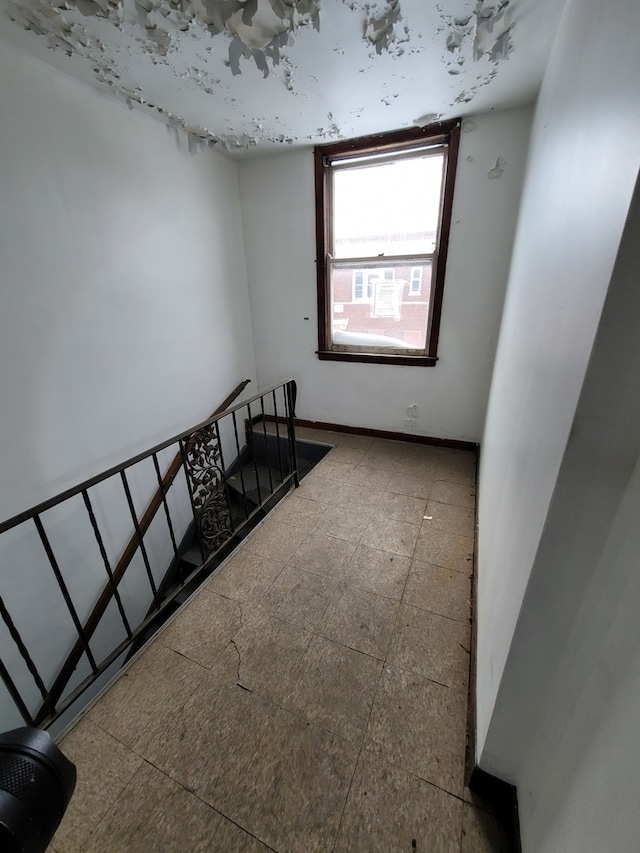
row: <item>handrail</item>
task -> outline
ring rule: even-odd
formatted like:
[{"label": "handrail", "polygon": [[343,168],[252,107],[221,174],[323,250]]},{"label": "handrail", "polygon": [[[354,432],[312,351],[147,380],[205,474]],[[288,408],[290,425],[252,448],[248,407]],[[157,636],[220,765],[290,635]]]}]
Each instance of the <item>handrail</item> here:
[{"label": "handrail", "polygon": [[[247,385],[246,379],[208,419],[0,524],[0,534],[21,524],[34,525],[56,581],[75,632],[66,659],[54,675],[41,675],[38,660],[21,635],[20,620],[12,619],[12,602],[0,596],[0,621],[10,633],[15,647],[0,659],[0,677],[26,724],[46,728],[77,703],[89,686],[105,673],[133,643],[145,641],[176,604],[176,597],[193,591],[237,543],[291,487],[299,484],[295,443],[295,407],[297,392],[295,380],[289,379],[262,390],[244,402],[229,406]],[[91,559],[103,564],[108,581],[98,596],[87,620],[76,611],[76,590],[67,586],[69,558],[48,535],[46,511],[76,496],[83,500],[97,551]],[[101,514],[94,512],[92,488],[110,478],[121,482],[121,496],[108,504],[106,523],[127,506],[135,532],[121,531],[126,543],[117,564],[111,565]],[[128,480],[141,462],[144,471],[152,460],[157,488],[144,512],[138,517]],[[154,521],[162,506],[171,543],[166,559],[158,549],[160,530]],[[135,570],[135,578],[147,578],[147,592],[139,588],[134,597],[120,582]],[[112,610],[117,623],[108,629],[115,645],[105,646],[105,638],[96,630]],[[160,469],[158,453],[171,447],[176,454],[163,477]],[[66,638],[67,624],[57,616],[42,623],[43,629],[61,631]],[[181,490],[170,503],[166,497],[178,474],[184,475],[185,495]],[[183,558],[195,535],[202,556],[197,561]],[[245,426],[262,420],[260,435],[252,430],[243,436],[238,427],[244,421]],[[88,676],[78,672],[78,666],[84,655],[91,669]],[[275,435],[267,434],[266,421],[272,419],[276,424]],[[70,691],[69,684],[75,672],[80,678]],[[139,552],[145,567],[131,560]],[[136,607],[136,619],[131,619],[130,607]],[[191,521],[183,514],[190,504]],[[118,610],[108,605],[115,600]],[[71,527],[65,537],[74,536]]]},{"label": "handrail", "polygon": [[288,379],[268,387],[244,402],[209,417],[205,420],[115,466],[85,481],[62,492],[56,496],[10,518],[0,524],[0,534],[49,509],[113,476],[147,458],[153,454],[158,453],[170,446],[209,426],[223,414],[230,415],[294,380]]},{"label": "handrail", "polygon": [[[178,451],[162,479],[162,489],[158,488],[138,522],[137,528],[125,547],[122,555],[112,571],[113,580],[108,582],[103,589],[83,628],[84,636],[79,637],[61,668],[49,691],[48,700],[35,715],[36,725],[48,715],[48,706],[55,707],[86,649],[86,643],[91,638],[114,596],[114,591],[140,546],[141,538],[150,526],[157,512],[162,505],[165,494],[172,484],[182,464],[182,455]],[[212,413],[210,418],[214,418],[225,411],[230,404],[238,397],[251,380],[247,379],[241,382]],[[78,490],[87,488],[86,484],[75,488]]]}]

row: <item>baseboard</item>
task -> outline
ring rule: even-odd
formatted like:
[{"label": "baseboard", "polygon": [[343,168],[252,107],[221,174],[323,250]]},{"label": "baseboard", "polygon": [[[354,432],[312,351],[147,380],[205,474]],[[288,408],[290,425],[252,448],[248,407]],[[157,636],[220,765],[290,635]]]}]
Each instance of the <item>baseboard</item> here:
[{"label": "baseboard", "polygon": [[[361,427],[295,418],[295,425],[299,427],[375,437],[390,440],[419,444],[444,447],[477,452],[477,443],[458,440],[433,437]],[[265,421],[274,422],[276,418],[272,415],[265,415]],[[278,422],[286,422],[285,418],[279,417]]]},{"label": "baseboard", "polygon": [[482,770],[476,766],[473,770],[468,782],[468,787],[475,793],[484,800],[507,833],[512,853],[522,853],[518,812],[517,789],[513,786]]}]

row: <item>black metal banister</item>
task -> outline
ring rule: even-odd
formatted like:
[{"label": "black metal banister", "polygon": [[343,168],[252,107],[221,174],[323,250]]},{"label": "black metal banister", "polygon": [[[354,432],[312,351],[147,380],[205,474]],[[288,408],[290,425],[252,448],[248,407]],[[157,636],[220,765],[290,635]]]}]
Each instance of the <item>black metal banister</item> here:
[{"label": "black metal banister", "polygon": [[[247,379],[204,421],[0,524],[0,534],[29,521],[33,522],[66,607],[50,624],[45,617],[43,624],[47,630],[61,631],[64,638],[72,623],[75,638],[70,652],[53,679],[43,678],[5,602],[0,597],[0,618],[16,646],[10,657],[0,660],[0,678],[25,722],[46,727],[72,706],[88,687],[122,656],[123,652],[148,638],[146,633],[177,606],[173,601],[184,589],[188,595],[231,549],[298,480],[294,425],[296,386],[293,379],[271,386],[239,404],[228,405],[246,387]],[[89,614],[81,619],[74,599],[79,594],[69,582],[68,548],[56,554],[40,516],[71,498],[81,497],[86,511],[85,524],[89,524],[106,574],[106,584]],[[43,701],[36,713],[21,693],[23,676],[16,678],[15,667],[21,656],[20,671],[28,670]],[[126,528],[124,509],[126,505],[134,529],[119,560],[112,563],[107,550]],[[141,482],[147,488],[150,478],[157,486],[143,515],[138,515],[131,490]],[[97,493],[99,512],[94,509],[92,488],[114,477],[122,482],[119,490],[109,492],[109,501],[103,505],[101,489]],[[162,505],[171,543],[165,564],[157,545],[170,546],[157,526],[148,531]],[[129,577],[147,578],[142,588],[137,582],[118,588],[138,549],[143,559],[132,566]],[[178,451],[163,477],[158,454],[171,447]],[[113,626],[93,636],[104,615],[120,625],[114,637]],[[83,672],[70,684],[83,656],[90,666],[90,674]],[[192,554],[193,535],[200,550],[199,565],[184,553]],[[180,486],[169,503],[166,495],[180,472]],[[267,434],[266,420],[276,419],[275,436]],[[242,414],[249,430],[241,435],[237,418]],[[254,431],[252,407],[260,412],[254,420],[263,426]],[[284,410],[287,433],[277,425]],[[74,514],[67,523],[78,524],[78,517]],[[114,599],[118,609],[106,612]],[[75,528],[69,527],[65,536],[72,536]],[[83,564],[76,562],[75,577]],[[146,461],[152,459],[154,474]]]},{"label": "black metal banister", "polygon": [[179,560],[178,548],[167,502],[166,495],[168,488],[163,483],[158,460],[156,453],[152,453],[152,457],[158,485],[158,493],[160,494],[164,510],[175,559]]},{"label": "black metal banister", "polygon": [[[283,471],[282,460],[282,455],[280,441],[279,420],[278,416],[277,401],[275,392],[272,392],[275,424],[276,442],[278,457],[279,469],[281,476]],[[265,424],[265,430],[266,428],[266,418],[264,418]]]},{"label": "black metal banister", "polygon": [[264,398],[260,398],[261,415],[261,419],[263,430],[263,434],[265,443],[267,463],[268,476],[269,480],[269,487],[271,492],[273,492],[273,480],[268,450],[266,424],[265,417]]},{"label": "black metal banister", "polygon": [[34,718],[26,705],[15,683],[5,665],[0,658],[0,677],[4,683],[21,716],[27,725],[33,726],[35,721]]},{"label": "black metal banister", "polygon": [[289,439],[288,444],[289,451],[291,455],[291,465],[294,475],[294,483],[297,488],[299,484],[297,457],[297,452],[295,442],[295,407],[296,403],[297,387],[295,382],[289,382],[285,387],[285,394],[287,421],[288,435]]},{"label": "black metal banister", "polygon": [[82,495],[90,520],[108,578],[112,596],[116,599],[117,606],[127,635],[130,638],[132,634],[131,628],[117,587],[116,579],[113,573],[96,517],[87,491],[83,488]]},{"label": "black metal banister", "polygon": [[[246,496],[246,490],[243,471],[240,468],[240,476],[243,498],[244,508],[247,520],[249,517],[249,513]],[[240,453],[240,447],[236,416],[235,412],[231,412],[234,434],[236,449],[239,456]]]},{"label": "black metal banister", "polygon": [[[215,427],[216,440],[219,448],[220,454],[220,464],[223,471],[226,471],[225,461],[222,443],[219,426],[219,422],[216,422]],[[225,489],[225,500],[229,514],[231,515],[232,510],[228,491],[229,490]]]},{"label": "black metal banister", "polygon": [[[31,508],[14,516],[0,524],[0,534],[14,527],[37,514],[41,514],[47,510],[115,475],[128,468],[144,460],[154,453],[158,453],[211,425],[223,415],[229,415],[238,411],[269,393],[295,380],[286,380],[268,388],[245,401],[234,406],[220,410],[214,415],[186,430],[130,458],[126,461],[90,478]],[[243,387],[251,380],[244,380]]]},{"label": "black metal banister", "polygon": [[147,575],[152,592],[154,602],[158,605],[158,591],[153,575],[140,525],[137,517],[125,471],[123,469],[120,474],[136,535],[145,566]]},{"label": "black metal banister", "polygon": [[[260,504],[262,501],[261,496],[260,481],[257,460],[254,453],[253,460],[253,464],[254,472],[256,480],[256,487],[257,491],[258,501]],[[253,418],[250,406],[250,400],[247,404],[248,420],[248,424],[253,424]]]},{"label": "black metal banister", "polygon": [[[179,453],[171,463],[155,494],[152,498],[133,535],[128,541],[117,564],[112,571],[106,554],[102,546],[93,510],[87,506],[92,525],[98,541],[109,579],[108,583],[98,598],[85,624],[85,634],[90,638],[114,596],[129,638],[131,633],[121,602],[117,586],[138,548],[141,538],[149,527],[160,505],[164,503],[167,514],[166,493],[171,486],[182,464],[182,457]],[[76,642],[70,652],[51,688],[50,693],[54,703],[59,699],[81,658],[83,647],[80,642]],[[251,380],[243,380],[225,399],[221,405],[211,414],[212,418],[225,411],[226,407],[235,400]],[[130,461],[107,471],[98,478],[95,485],[118,473],[123,474],[126,469],[136,464]],[[81,489],[86,506],[87,504],[87,491],[92,481],[86,481],[76,489]],[[152,449],[137,459],[142,461],[151,455],[157,464],[157,449]],[[74,496],[72,491],[67,490],[63,495]],[[62,502],[59,495],[52,505]],[[172,531],[172,543],[176,543]]]},{"label": "black metal banister", "polygon": [[[46,687],[32,657],[23,641],[21,636],[15,625],[15,623],[8,610],[1,595],[0,598],[0,615],[20,653],[43,699],[45,705],[49,705],[50,701]],[[15,684],[12,680],[11,685],[12,683],[15,689]]]},{"label": "black metal banister", "polygon": [[88,639],[79,618],[76,610],[52,549],[50,543],[39,515],[35,515],[33,519],[42,544],[46,553],[68,609],[78,633],[79,639],[93,671],[97,672],[97,664],[89,646]]}]

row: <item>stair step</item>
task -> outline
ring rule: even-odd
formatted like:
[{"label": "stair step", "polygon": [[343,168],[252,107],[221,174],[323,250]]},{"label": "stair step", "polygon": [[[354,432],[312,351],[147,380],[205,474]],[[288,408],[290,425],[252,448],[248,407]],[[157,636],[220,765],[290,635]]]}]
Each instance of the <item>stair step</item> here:
[{"label": "stair step", "polygon": [[231,488],[242,497],[244,483],[244,494],[258,506],[258,484],[260,488],[260,496],[263,500],[282,483],[282,478],[278,469],[272,468],[258,464],[248,463],[243,466],[241,470],[227,477],[227,482]]},{"label": "stair step", "polygon": [[199,546],[195,544],[189,547],[181,556],[182,561],[192,566],[197,567],[201,565],[203,561]]},{"label": "stair step", "polygon": [[[253,428],[252,437],[252,445],[257,461],[262,463],[268,458],[273,466],[277,465],[280,459],[284,468],[288,465],[289,451],[286,430],[281,429],[279,441],[274,432],[268,430],[266,440],[262,427],[258,426]],[[324,457],[331,449],[333,445],[329,443],[296,438],[296,451],[299,468],[301,460],[306,460],[310,462],[312,467]]]},{"label": "stair step", "polygon": [[193,590],[191,590],[187,587],[180,592],[174,599],[174,603],[179,606],[183,604],[193,594]]}]

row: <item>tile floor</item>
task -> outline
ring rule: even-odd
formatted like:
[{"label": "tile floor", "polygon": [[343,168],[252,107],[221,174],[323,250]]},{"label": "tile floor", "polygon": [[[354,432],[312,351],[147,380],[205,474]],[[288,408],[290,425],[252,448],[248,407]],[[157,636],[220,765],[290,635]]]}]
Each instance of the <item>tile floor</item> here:
[{"label": "tile floor", "polygon": [[486,853],[508,849],[498,826],[463,784],[470,630],[469,601],[472,564],[475,464],[473,453],[331,433],[304,431],[302,436],[335,443],[334,449],[253,533],[62,742],[62,748],[77,765],[79,778],[75,796],[50,849],[60,853],[158,853],[361,852]]}]

